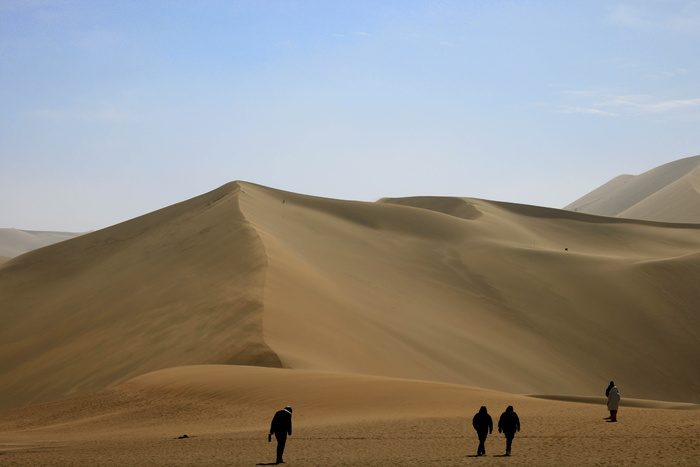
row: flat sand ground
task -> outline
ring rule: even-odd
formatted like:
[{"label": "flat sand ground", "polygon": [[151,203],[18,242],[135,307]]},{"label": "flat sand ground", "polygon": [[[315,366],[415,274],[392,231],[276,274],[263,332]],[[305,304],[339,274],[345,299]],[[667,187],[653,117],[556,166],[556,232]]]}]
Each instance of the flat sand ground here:
[{"label": "flat sand ground", "polygon": [[[219,366],[181,367],[153,373],[101,393],[2,412],[0,424],[0,465],[265,465],[275,461],[275,442],[267,443],[268,424],[275,411],[290,403],[294,407],[293,436],[288,439],[285,463],[299,466],[336,465],[699,465],[700,449],[700,405],[630,400],[620,410],[618,423],[607,423],[603,398],[586,398],[580,402],[552,400],[502,393],[456,385],[308,371]],[[470,421],[481,405],[487,406],[495,422],[507,405],[513,405],[521,419],[522,429],[515,437],[512,457],[503,457],[506,439],[496,431],[486,440],[487,457],[473,457],[478,443]]]}]

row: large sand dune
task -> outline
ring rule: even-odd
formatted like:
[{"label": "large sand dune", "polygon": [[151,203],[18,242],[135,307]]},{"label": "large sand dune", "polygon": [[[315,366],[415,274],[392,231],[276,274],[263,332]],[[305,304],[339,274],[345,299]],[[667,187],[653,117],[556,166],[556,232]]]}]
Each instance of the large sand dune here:
[{"label": "large sand dune", "polygon": [[98,391],[151,371],[182,365],[225,363],[340,372],[446,382],[517,393],[599,395],[601,382],[618,379],[628,397],[689,402],[700,402],[700,342],[698,278],[700,271],[700,226],[624,220],[521,205],[455,198],[386,199],[376,203],[343,201],[300,195],[239,182],[131,221],[20,256],[0,267],[0,319],[0,402],[7,408]]},{"label": "large sand dune", "polygon": [[0,265],[4,261],[2,257],[5,257],[5,261],[9,258],[15,257],[32,250],[69,239],[84,234],[82,233],[43,231],[34,231],[22,230],[11,228],[0,228]]},{"label": "large sand dune", "polygon": [[[697,401],[700,392],[698,311],[700,302],[695,283],[700,271],[698,227],[626,221],[528,206],[463,199],[427,198],[388,200],[375,204],[334,201],[290,194],[248,185],[240,207],[261,236],[268,258],[265,298],[264,340],[290,367],[344,371],[451,382],[521,393],[596,394],[600,382],[613,376],[624,381],[628,394],[644,398]],[[674,384],[681,377],[685,384]]]},{"label": "large sand dune", "polygon": [[695,156],[668,163],[636,176],[630,175],[621,175],[565,207],[564,209],[600,215],[670,222],[700,223],[700,156]]},{"label": "large sand dune", "polygon": [[[198,197],[124,223],[19,256],[0,266],[0,407],[0,463],[15,465],[250,465],[274,461],[274,446],[265,441],[272,413],[290,403],[294,408],[294,433],[287,447],[287,461],[297,465],[463,465],[478,445],[469,420],[485,404],[496,419],[507,405],[514,405],[524,425],[515,442],[513,461],[521,465],[695,465],[700,449],[700,345],[700,296],[696,290],[700,266],[700,225],[638,221],[475,199],[422,197],[366,203],[316,198],[237,181]],[[603,388],[613,378],[624,394],[619,424],[606,424]],[[490,457],[478,461],[500,466],[506,441],[495,432],[486,444]]]},{"label": "large sand dune", "polygon": [[254,364],[280,366],[280,362],[262,341],[262,297],[266,260],[260,239],[238,210],[238,187],[231,185],[199,197],[110,228],[27,253],[4,264],[0,271],[0,316],[5,324],[0,329],[0,404],[5,407],[38,402],[99,390],[146,372],[179,365],[201,363]]}]

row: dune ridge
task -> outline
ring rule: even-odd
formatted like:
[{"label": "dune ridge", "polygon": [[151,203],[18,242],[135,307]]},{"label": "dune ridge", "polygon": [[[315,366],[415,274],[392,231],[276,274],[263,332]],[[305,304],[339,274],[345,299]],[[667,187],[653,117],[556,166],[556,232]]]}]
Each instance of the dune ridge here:
[{"label": "dune ridge", "polygon": [[280,362],[263,342],[261,329],[262,295],[266,257],[257,236],[241,216],[237,199],[238,185],[233,183],[201,196],[106,229],[27,253],[4,264],[0,270],[0,317],[4,324],[0,330],[0,406],[7,407],[39,402],[100,390],[149,371],[191,363],[219,363],[279,366]]},{"label": "dune ridge", "polygon": [[700,223],[700,156],[693,156],[668,163],[636,176],[630,175],[621,175],[566,206],[563,209],[593,214],[680,223]]},{"label": "dune ridge", "polygon": [[[549,393],[590,394],[610,373],[625,378],[628,393],[634,397],[697,402],[696,359],[698,298],[693,283],[700,265],[684,256],[698,249],[698,227],[608,219],[587,215],[471,199],[453,200],[426,198],[369,204],[306,197],[245,183],[241,209],[260,234],[269,258],[265,292],[264,337],[286,366],[441,381],[519,393]],[[656,274],[643,264],[656,261],[667,263],[665,279],[656,284]],[[683,375],[684,383],[681,387],[672,383],[671,368]],[[425,209],[437,200],[437,209]]]},{"label": "dune ridge", "polygon": [[[483,404],[495,418],[507,405],[514,405],[524,425],[515,442],[514,460],[521,465],[695,465],[700,451],[699,299],[696,284],[700,266],[700,225],[626,219],[477,199],[438,197],[386,198],[375,203],[335,200],[286,192],[246,182],[232,182],[213,191],[119,225],[21,255],[0,266],[0,459],[12,465],[263,465],[274,459],[274,445],[266,442],[271,414],[288,404],[294,407],[294,434],[287,446],[287,461],[301,465],[463,465],[477,444],[469,420]],[[605,424],[604,387],[612,377],[620,387],[623,399],[619,424]],[[487,442],[488,464],[500,464],[505,440],[494,432]]]},{"label": "dune ridge", "polygon": [[513,393],[596,396],[601,381],[622,380],[628,397],[697,403],[700,386],[697,311],[700,305],[694,278],[699,274],[700,226],[608,218],[559,210],[465,198],[418,197],[369,203],[328,199],[285,192],[246,182],[235,182],[203,195],[119,225],[17,257],[0,268],[0,317],[6,325],[0,331],[0,399],[5,408],[59,399],[112,387],[138,375],[175,366],[225,363],[413,379],[471,386]]}]

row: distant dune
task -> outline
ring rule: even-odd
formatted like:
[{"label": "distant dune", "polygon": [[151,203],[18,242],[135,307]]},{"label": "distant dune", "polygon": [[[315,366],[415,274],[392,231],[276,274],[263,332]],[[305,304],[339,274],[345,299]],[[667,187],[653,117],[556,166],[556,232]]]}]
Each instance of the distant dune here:
[{"label": "distant dune", "polygon": [[700,270],[700,225],[659,223],[595,216],[568,211],[473,199],[424,197],[384,200],[368,203],[316,198],[239,182],[118,225],[28,253],[0,267],[0,405],[14,407],[99,391],[152,371],[185,365],[218,364],[251,365],[451,383],[514,393],[600,396],[601,384],[613,379],[623,381],[625,397],[700,403],[700,344],[698,277]]},{"label": "distant dune", "polygon": [[621,175],[565,207],[564,209],[600,215],[681,223],[700,223],[700,156],[695,156],[668,163],[637,176],[629,175]]},{"label": "distant dune", "polygon": [[0,265],[3,261],[2,257],[6,257],[5,260],[15,257],[32,250],[82,235],[83,233],[60,232],[42,231],[32,231],[20,230],[12,228],[0,228]]}]

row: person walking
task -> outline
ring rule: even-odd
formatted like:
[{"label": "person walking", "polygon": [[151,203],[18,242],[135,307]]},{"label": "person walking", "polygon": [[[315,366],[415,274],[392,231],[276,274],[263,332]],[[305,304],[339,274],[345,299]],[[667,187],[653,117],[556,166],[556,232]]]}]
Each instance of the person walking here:
[{"label": "person walking", "polygon": [[477,414],[473,418],[473,427],[477,432],[479,440],[477,455],[478,456],[486,455],[485,446],[485,441],[487,437],[493,430],[493,424],[491,416],[487,412],[486,406],[482,406]]},{"label": "person walking", "polygon": [[505,412],[501,414],[498,424],[498,431],[504,433],[507,442],[505,455],[510,457],[512,442],[516,431],[520,431],[520,423],[519,418],[512,406],[508,406]]},{"label": "person walking", "polygon": [[617,412],[618,412],[619,404],[621,397],[618,388],[614,385],[610,390],[608,397],[607,407],[610,412],[610,417],[609,422],[616,422]]},{"label": "person walking", "polygon": [[277,441],[277,463],[284,463],[283,459],[283,455],[286,443],[287,435],[292,436],[292,408],[288,406],[283,409],[276,412],[272,420],[270,430],[268,437],[268,441],[271,442],[271,436],[274,434]]}]

